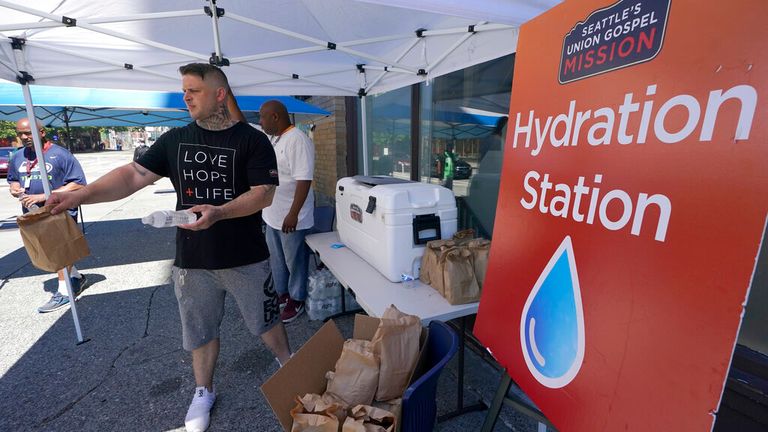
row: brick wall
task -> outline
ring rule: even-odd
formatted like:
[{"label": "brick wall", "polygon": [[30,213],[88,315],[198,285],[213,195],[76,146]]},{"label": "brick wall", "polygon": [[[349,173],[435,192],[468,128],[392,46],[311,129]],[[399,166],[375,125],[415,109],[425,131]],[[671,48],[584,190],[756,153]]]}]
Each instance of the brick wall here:
[{"label": "brick wall", "polygon": [[347,176],[347,127],[345,119],[346,114],[345,97],[315,96],[306,101],[330,112],[330,116],[314,119],[315,127],[311,134],[315,147],[315,169],[313,185],[316,197],[316,206],[333,204],[336,182],[339,178]]}]

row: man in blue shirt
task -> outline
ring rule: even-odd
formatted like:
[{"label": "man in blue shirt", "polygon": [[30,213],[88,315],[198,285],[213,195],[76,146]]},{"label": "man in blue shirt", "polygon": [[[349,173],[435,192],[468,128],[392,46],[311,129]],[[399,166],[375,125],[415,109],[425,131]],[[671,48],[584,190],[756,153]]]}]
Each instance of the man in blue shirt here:
[{"label": "man in blue shirt", "polygon": [[[24,214],[30,210],[44,205],[46,199],[42,182],[42,174],[34,148],[30,124],[26,117],[16,122],[16,131],[23,147],[14,153],[9,163],[7,179],[10,185],[10,194],[20,201]],[[60,192],[77,190],[83,187],[86,183],[85,175],[77,159],[67,150],[47,140],[45,136],[45,131],[41,126],[40,131],[40,138],[43,143],[44,158],[52,191]],[[52,295],[51,299],[37,310],[41,313],[50,312],[66,306],[69,302],[63,270],[59,270],[58,275],[58,290]],[[70,270],[72,287],[76,297],[86,288],[87,280],[73,265]],[[73,218],[77,219],[77,208],[68,211]]]}]

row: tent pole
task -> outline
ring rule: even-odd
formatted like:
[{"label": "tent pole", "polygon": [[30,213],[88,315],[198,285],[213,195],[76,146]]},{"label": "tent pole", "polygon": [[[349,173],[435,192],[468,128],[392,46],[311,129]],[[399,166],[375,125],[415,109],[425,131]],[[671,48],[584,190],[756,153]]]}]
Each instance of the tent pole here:
[{"label": "tent pole", "polygon": [[65,128],[67,132],[67,147],[70,152],[74,153],[74,148],[72,144],[72,139],[70,126],[69,121],[70,117],[68,113],[67,112],[67,108],[63,106],[64,112],[64,114]]},{"label": "tent pole", "polygon": [[216,4],[216,0],[207,0],[210,4],[212,24],[213,29],[214,45],[215,52],[216,62],[220,62],[222,60],[221,45],[219,29],[218,20],[218,9]]},{"label": "tent pole", "polygon": [[[45,162],[43,149],[40,134],[36,133],[40,128],[36,121],[29,85],[26,79],[19,79],[25,100],[27,116],[32,134],[33,142],[37,159],[43,162],[38,164],[41,174],[44,191],[47,200],[51,193],[51,187],[49,182],[47,166]],[[65,267],[63,271],[70,303],[70,307],[75,327],[78,344],[83,343],[83,338],[75,303],[75,299],[71,283],[69,270]]]},{"label": "tent pole", "polygon": [[[426,69],[427,73],[431,71],[441,63],[454,51],[467,40],[475,34],[468,32],[454,43],[450,48],[444,51],[442,55],[435,59]],[[476,24],[478,26],[487,24],[487,22],[483,21]]]},{"label": "tent pole", "polygon": [[[328,49],[329,41],[320,39],[295,32],[273,25],[232,13],[227,13],[228,18],[257,27],[310,43],[315,45],[317,50],[324,50]],[[356,57],[369,60],[386,65],[397,67],[415,74],[419,71],[417,69],[402,64],[394,63],[389,60],[363,52],[351,49],[344,44],[334,44],[334,49]]]},{"label": "tent pole", "polygon": [[367,122],[366,101],[366,96],[361,96],[360,100],[361,102],[361,120],[362,142],[363,171],[363,175],[369,175],[368,152]]},{"label": "tent pole", "polygon": [[[405,49],[396,57],[395,62],[400,62],[421,40],[421,38],[417,38]],[[380,73],[378,77],[369,85],[367,85],[365,89],[366,93],[368,92],[386,75],[387,71],[383,71],[385,72]]]},{"label": "tent pole", "polygon": [[[39,161],[44,161],[43,157],[44,153],[42,149],[42,144],[39,133],[35,133],[35,131],[39,131],[40,127],[37,123],[32,102],[29,86],[26,82],[22,84],[22,89],[25,101],[26,110],[30,128],[32,132],[33,143],[36,156]],[[47,166],[44,162],[38,164],[41,174],[41,179],[46,199],[50,196],[51,192],[48,176]]]}]

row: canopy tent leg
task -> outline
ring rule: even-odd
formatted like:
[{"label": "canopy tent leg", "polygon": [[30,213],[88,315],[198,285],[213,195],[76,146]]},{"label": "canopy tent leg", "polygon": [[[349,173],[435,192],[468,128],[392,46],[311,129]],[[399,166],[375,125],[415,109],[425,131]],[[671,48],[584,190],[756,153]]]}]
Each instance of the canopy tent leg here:
[{"label": "canopy tent leg", "polygon": [[366,101],[366,96],[360,96],[361,106],[361,121],[362,143],[363,172],[363,175],[369,175],[368,150],[367,122]]},{"label": "canopy tent leg", "polygon": [[[44,162],[38,164],[41,174],[44,191],[47,200],[51,193],[51,187],[48,178],[48,173],[46,164],[44,161],[44,154],[42,144],[39,133],[34,133],[34,131],[39,131],[40,127],[37,123],[35,116],[28,80],[20,77],[19,81],[21,85],[25,101],[27,115],[32,133],[33,142],[37,159]],[[70,307],[75,327],[78,345],[84,342],[77,312],[76,303],[69,272],[67,268],[63,269],[68,294],[70,301]],[[24,66],[23,53],[20,48],[14,50],[17,55],[17,70],[21,71],[26,69]],[[24,77],[26,73],[19,75]]]},{"label": "canopy tent leg", "polygon": [[67,111],[67,107],[63,107],[64,115],[65,127],[67,134],[67,147],[69,151],[73,153],[74,152],[74,148],[72,140],[70,125],[69,121],[70,119],[70,115]]}]

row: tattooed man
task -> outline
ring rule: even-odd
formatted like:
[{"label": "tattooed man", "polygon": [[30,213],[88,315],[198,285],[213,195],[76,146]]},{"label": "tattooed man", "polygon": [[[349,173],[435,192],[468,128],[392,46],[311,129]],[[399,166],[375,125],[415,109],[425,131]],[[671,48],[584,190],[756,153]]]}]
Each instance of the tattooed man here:
[{"label": "tattooed man", "polygon": [[277,163],[273,148],[267,136],[242,121],[225,75],[218,67],[194,62],[180,68],[184,98],[193,122],[184,127],[173,129],[164,134],[137,160],[114,170],[83,188],[73,192],[52,194],[49,203],[56,203],[55,213],[80,205],[121,199],[165,176],[170,178],[177,195],[176,210],[185,209],[200,214],[196,222],[178,227],[176,235],[176,253],[172,276],[181,318],[184,348],[192,352],[192,367],[197,387],[184,423],[188,431],[204,431],[210,423],[210,412],[216,397],[213,376],[219,349],[219,328],[224,312],[224,299],[227,292],[235,298],[245,321],[252,333],[260,336],[282,365],[291,354],[268,264],[269,254],[261,228],[261,210],[271,204],[278,180]]}]

